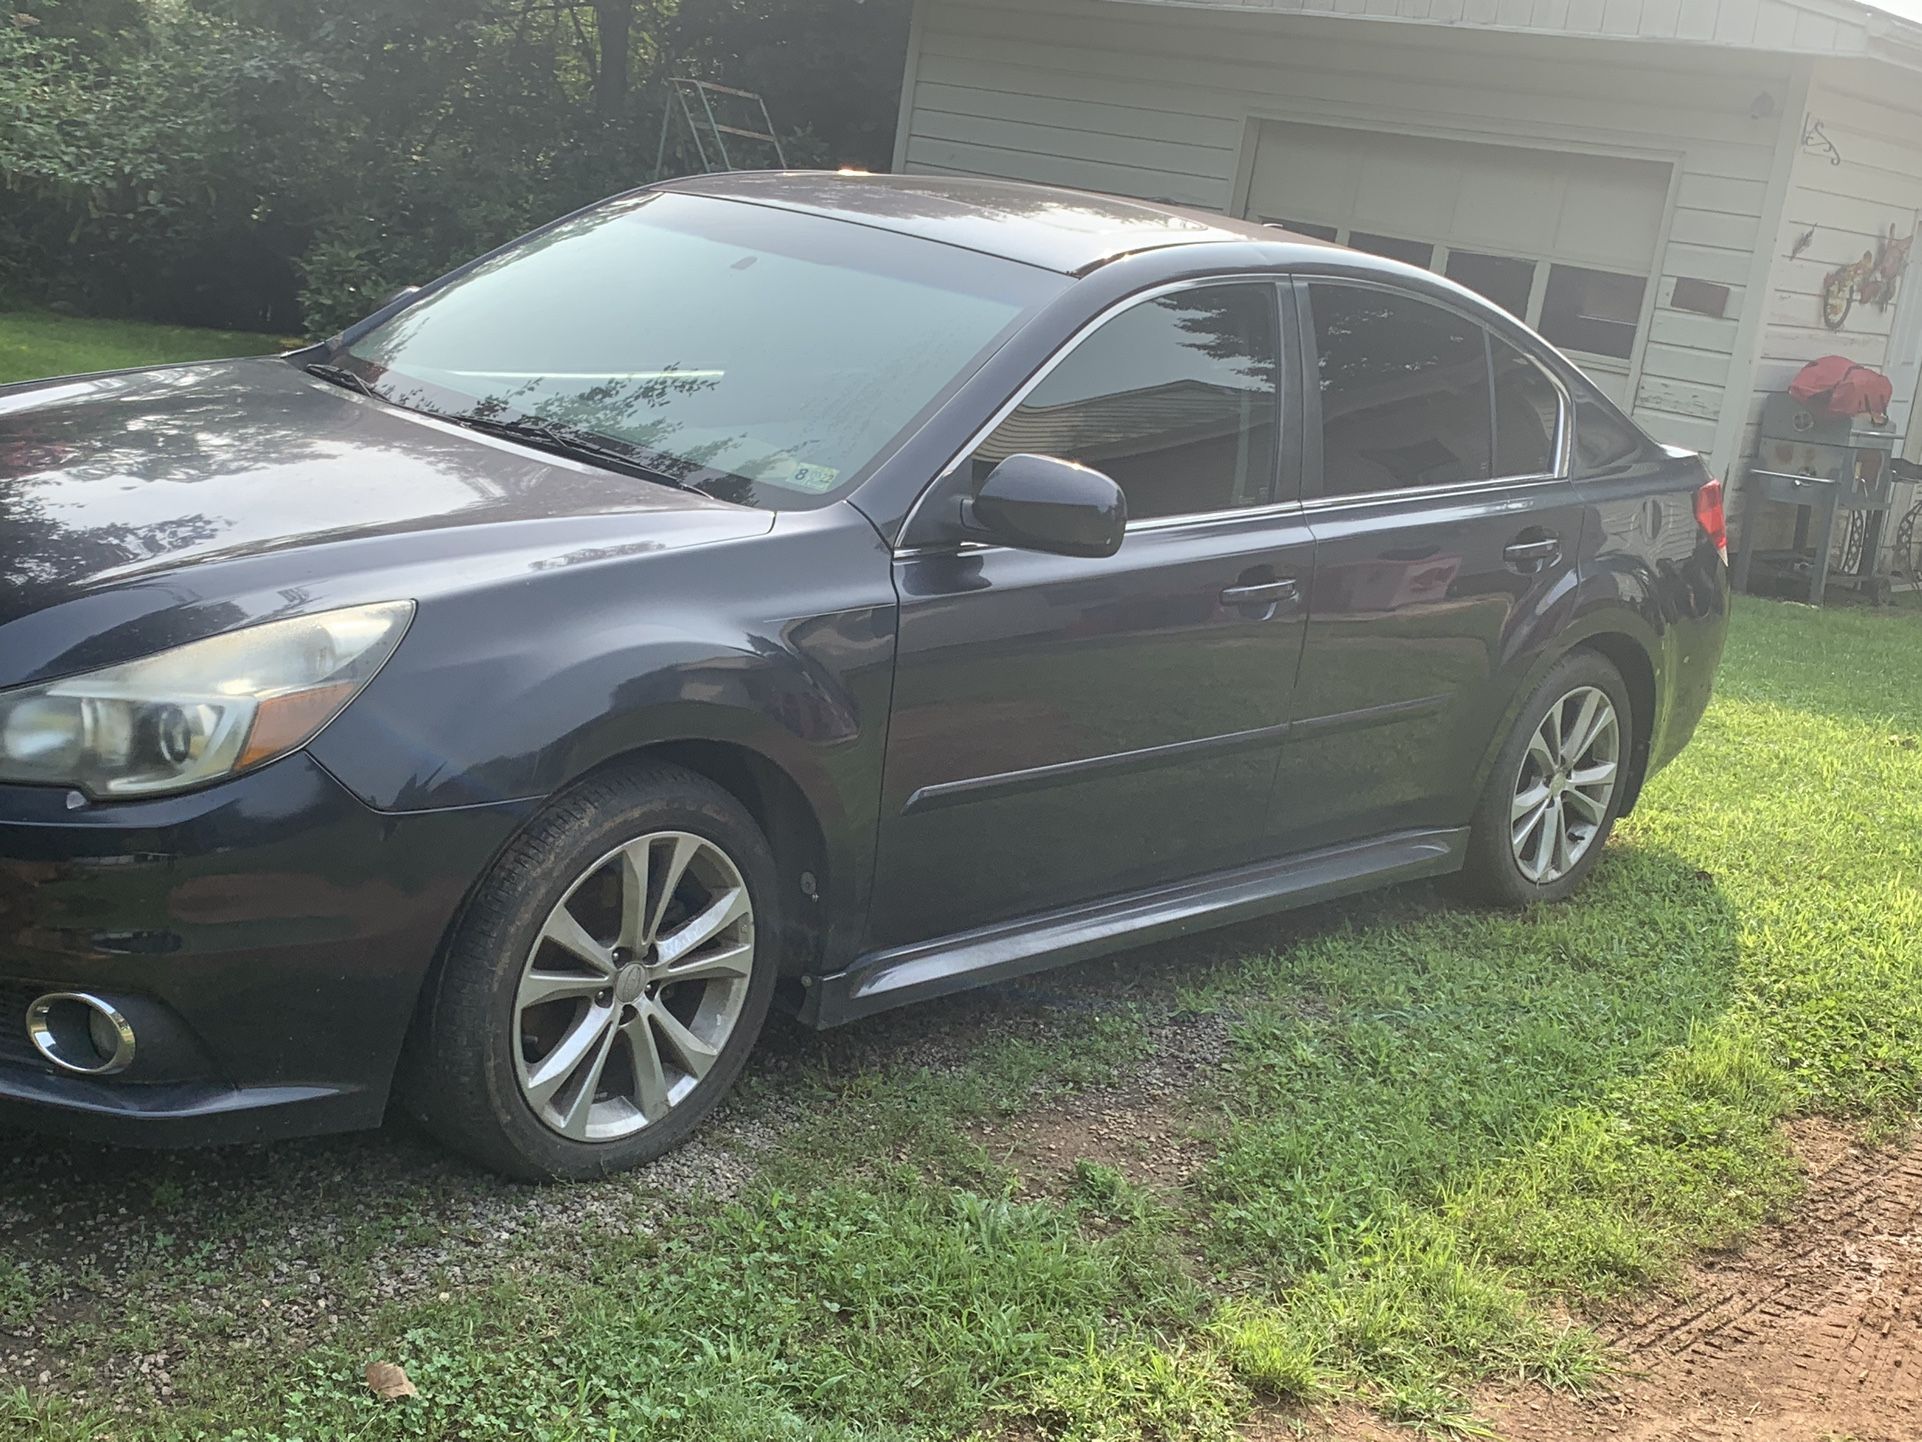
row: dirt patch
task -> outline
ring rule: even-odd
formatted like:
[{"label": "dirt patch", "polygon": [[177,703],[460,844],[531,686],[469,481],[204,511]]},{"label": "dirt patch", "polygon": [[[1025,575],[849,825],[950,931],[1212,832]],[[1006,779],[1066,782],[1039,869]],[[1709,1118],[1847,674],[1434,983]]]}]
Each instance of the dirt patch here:
[{"label": "dirt patch", "polygon": [[1196,1136],[1183,1104],[1186,1093],[1218,1074],[1228,1048],[1231,1021],[1223,1015],[1191,1013],[1152,1026],[1144,1054],[1114,1082],[974,1129],[973,1135],[994,1160],[1012,1169],[1030,1193],[1058,1192],[1080,1160],[1111,1166],[1132,1182],[1163,1193],[1184,1189],[1206,1160],[1208,1149]]},{"label": "dirt patch", "polygon": [[1031,1192],[1055,1191],[1081,1159],[1113,1167],[1131,1181],[1160,1191],[1179,1190],[1187,1184],[1206,1156],[1178,1114],[1178,1098],[1170,1097],[1147,1102],[1084,1096],[1078,1105],[1051,1107],[980,1132],[977,1138],[995,1161],[1012,1169]]},{"label": "dirt patch", "polygon": [[1497,1432],[1517,1442],[1734,1442],[1913,1442],[1922,1437],[1922,1142],[1891,1150],[1864,1150],[1834,1127],[1805,1123],[1793,1138],[1810,1171],[1808,1193],[1790,1221],[1762,1231],[1742,1253],[1696,1266],[1685,1285],[1603,1332],[1625,1358],[1624,1372],[1603,1395],[1575,1399],[1529,1389],[1484,1403]]}]

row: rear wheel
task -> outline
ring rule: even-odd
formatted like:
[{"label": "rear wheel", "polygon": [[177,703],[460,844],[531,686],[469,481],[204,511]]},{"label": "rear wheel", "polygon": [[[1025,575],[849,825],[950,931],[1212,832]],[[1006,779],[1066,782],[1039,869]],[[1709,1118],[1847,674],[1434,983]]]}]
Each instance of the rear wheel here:
[{"label": "rear wheel", "polygon": [[1515,729],[1498,755],[1473,820],[1463,885],[1482,899],[1510,907],[1562,899],[1574,891],[1598,863],[1624,799],[1633,739],[1633,717],[1622,675],[1604,656],[1579,650],[1559,662],[1522,709]]},{"label": "rear wheel", "polygon": [[649,767],[593,779],[556,800],[506,852],[483,883],[450,947],[428,1006],[409,1083],[418,1112],[446,1142],[498,1171],[526,1179],[585,1178],[610,1174],[653,1159],[685,1139],[714,1108],[740,1071],[767,1015],[777,973],[774,862],[762,834],[732,796],[679,767]]}]

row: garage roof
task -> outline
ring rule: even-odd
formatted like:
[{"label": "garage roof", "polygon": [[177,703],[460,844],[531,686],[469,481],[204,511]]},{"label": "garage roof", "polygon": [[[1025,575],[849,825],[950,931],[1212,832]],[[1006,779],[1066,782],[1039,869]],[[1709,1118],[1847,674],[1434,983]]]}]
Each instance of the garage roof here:
[{"label": "garage roof", "polygon": [[1695,44],[1803,55],[1878,59],[1922,70],[1922,0],[1881,0],[1873,6],[1853,0],[1360,0],[1201,0],[1107,0],[1112,3],[1284,13],[1604,39]]}]

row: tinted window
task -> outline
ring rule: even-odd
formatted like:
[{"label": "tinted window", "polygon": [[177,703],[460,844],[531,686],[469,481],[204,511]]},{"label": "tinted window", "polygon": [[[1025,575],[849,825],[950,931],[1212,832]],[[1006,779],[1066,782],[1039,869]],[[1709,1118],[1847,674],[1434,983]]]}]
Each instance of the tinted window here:
[{"label": "tinted window", "polygon": [[589,432],[661,470],[726,499],[775,507],[817,506],[843,490],[1032,307],[1068,282],[1028,267],[835,220],[686,195],[656,194],[609,203],[531,238],[358,339],[342,359],[389,397],[430,410],[540,419]]},{"label": "tinted window", "polygon": [[1267,285],[1222,285],[1184,291],[1139,305],[1110,321],[1086,340],[1045,378],[974,456],[977,485],[993,465],[1015,453],[1033,453],[1071,460],[1103,471],[1123,487],[1131,519],[1215,511],[1264,503],[1272,497],[1279,416],[1276,291]]},{"label": "tinted window", "polygon": [[1310,287],[1318,354],[1323,433],[1323,494],[1337,496],[1486,479],[1492,476],[1489,371],[1483,330],[1472,322],[1417,298],[1382,289],[1320,284]]},{"label": "tinted window", "polygon": [[1629,465],[1643,453],[1643,436],[1602,400],[1577,390],[1574,449],[1578,477],[1590,477],[1610,473]]},{"label": "tinted window", "polygon": [[1640,319],[1646,284],[1640,277],[1557,264],[1551,265],[1538,330],[1555,345],[1566,349],[1625,359],[1632,355],[1635,335]]},{"label": "tinted window", "polygon": [[1556,446],[1561,412],[1560,395],[1546,374],[1529,358],[1505,341],[1491,337],[1495,398],[1496,448],[1495,469],[1498,476],[1511,477],[1554,474],[1558,467]]}]

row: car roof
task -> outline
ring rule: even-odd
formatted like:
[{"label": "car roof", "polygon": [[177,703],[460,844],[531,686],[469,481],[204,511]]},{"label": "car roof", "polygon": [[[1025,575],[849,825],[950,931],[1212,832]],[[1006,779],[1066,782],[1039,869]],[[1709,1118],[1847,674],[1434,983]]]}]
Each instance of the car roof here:
[{"label": "car roof", "polygon": [[902,233],[1070,275],[1082,275],[1109,262],[1146,251],[1222,242],[1283,241],[1322,247],[1328,243],[1227,216],[1067,189],[984,178],[919,175],[884,175],[842,172],[740,172],[689,177],[664,183],[661,188],[815,214]]}]

